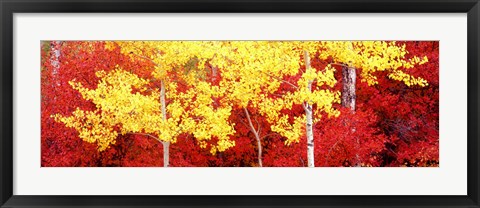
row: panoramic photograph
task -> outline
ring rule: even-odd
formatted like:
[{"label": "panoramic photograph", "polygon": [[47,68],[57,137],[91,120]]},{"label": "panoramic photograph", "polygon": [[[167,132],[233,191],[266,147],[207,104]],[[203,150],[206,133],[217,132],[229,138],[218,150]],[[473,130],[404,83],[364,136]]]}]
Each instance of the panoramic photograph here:
[{"label": "panoramic photograph", "polygon": [[46,40],[40,42],[41,60],[41,167],[291,167],[439,167],[439,41],[129,41],[80,41]]}]

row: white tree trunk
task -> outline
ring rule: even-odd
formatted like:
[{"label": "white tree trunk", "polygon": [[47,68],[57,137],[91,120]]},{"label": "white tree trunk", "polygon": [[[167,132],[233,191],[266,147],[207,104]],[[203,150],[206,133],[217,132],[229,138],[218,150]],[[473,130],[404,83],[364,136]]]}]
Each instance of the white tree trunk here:
[{"label": "white tree trunk", "polygon": [[164,167],[169,167],[169,150],[170,142],[162,142],[163,148],[163,155]]},{"label": "white tree trunk", "polygon": [[[307,144],[307,151],[308,167],[315,167],[314,160],[314,147],[313,126],[313,116],[312,107],[307,101],[304,105],[304,107],[306,115],[306,124]],[[308,51],[304,51],[305,66],[308,70],[311,66],[310,59]],[[312,88],[312,84],[313,80],[309,80],[308,82],[308,86],[307,87],[309,92],[311,92]]]},{"label": "white tree trunk", "polygon": [[314,146],[313,127],[313,119],[312,106],[307,103],[305,106],[306,118],[306,123],[307,143],[307,153],[308,163],[308,167],[315,167],[314,162]]},{"label": "white tree trunk", "polygon": [[257,155],[259,166],[259,167],[263,167],[262,160],[262,147],[260,138],[258,130],[255,129],[251,121],[251,119],[248,111],[245,107],[244,109],[247,119],[248,120],[251,132],[253,133],[256,139],[257,143],[258,154]]},{"label": "white tree trunk", "polygon": [[[163,80],[161,82],[161,86],[160,99],[161,105],[162,117],[163,121],[166,121],[166,110],[165,91],[165,84]],[[162,142],[163,147],[163,151],[164,167],[168,167],[169,165],[169,150],[170,142],[166,141],[164,142]]]}]

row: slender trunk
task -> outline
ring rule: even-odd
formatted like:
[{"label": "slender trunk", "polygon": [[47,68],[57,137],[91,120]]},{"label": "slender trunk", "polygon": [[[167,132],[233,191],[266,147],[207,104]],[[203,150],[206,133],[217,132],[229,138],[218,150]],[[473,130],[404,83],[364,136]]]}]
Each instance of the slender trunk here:
[{"label": "slender trunk", "polygon": [[[346,66],[342,68],[342,78],[343,82],[342,97],[342,106],[349,108],[350,108],[353,113],[355,112],[356,108],[356,69],[352,67],[346,67]],[[359,154],[357,153],[356,154],[356,159],[355,166],[359,167],[361,162]],[[355,148],[358,152],[359,146],[359,141],[357,137],[355,140],[356,141]],[[350,131],[355,132],[356,131],[355,127],[353,127]]]},{"label": "slender trunk", "polygon": [[[313,118],[312,105],[309,104],[309,102],[304,103],[304,107],[306,115],[306,124],[307,144],[307,151],[308,167],[315,167],[314,160],[314,147],[313,126]],[[306,69],[309,69],[311,66],[310,59],[308,51],[304,51],[304,56]],[[312,84],[313,80],[309,80],[307,88],[310,93],[312,89]]]},{"label": "slender trunk", "polygon": [[342,88],[342,98],[341,103],[342,101],[342,106],[350,108],[353,111],[355,111],[356,97],[356,72],[355,68],[351,67],[343,67],[342,70],[343,90]]},{"label": "slender trunk", "polygon": [[55,85],[58,86],[60,86],[60,82],[58,78],[59,68],[60,70],[60,65],[59,58],[61,54],[61,50],[60,47],[61,41],[53,41],[50,43],[50,47],[52,52],[51,56],[51,60],[50,62],[53,67],[53,69],[52,74],[55,81]]},{"label": "slender trunk", "polygon": [[[61,89],[59,87],[61,84],[59,77],[60,63],[59,59],[61,54],[61,50],[60,47],[61,41],[51,41],[50,44],[50,48],[51,52],[50,57],[50,64],[52,65],[53,69],[51,73],[53,80],[52,84],[54,89],[55,93],[53,97],[53,102],[56,102],[57,98],[57,93],[59,94],[62,92],[57,92]],[[57,112],[57,105],[54,105],[53,108],[54,112]]]},{"label": "slender trunk", "polygon": [[163,155],[164,167],[168,167],[169,165],[169,150],[170,142],[162,142],[163,148]]},{"label": "slender trunk", "polygon": [[[165,84],[163,79],[161,82],[161,86],[160,99],[161,105],[162,117],[163,121],[166,121],[166,110],[165,91]],[[166,141],[164,142],[162,142],[163,147],[163,151],[164,167],[168,167],[169,165],[169,150],[170,142]]]},{"label": "slender trunk", "polygon": [[217,71],[218,71],[217,67],[213,66],[211,67],[212,73],[212,82],[214,82],[215,84],[217,77]]},{"label": "slender trunk", "polygon": [[307,153],[308,163],[308,167],[315,167],[314,162],[314,146],[313,127],[313,119],[312,106],[307,103],[305,106],[306,117],[306,121],[307,141]]},{"label": "slender trunk", "polygon": [[247,119],[248,120],[251,132],[253,132],[254,135],[257,141],[257,145],[258,153],[257,158],[258,156],[258,162],[260,167],[263,167],[262,162],[262,147],[259,135],[259,133],[254,127],[251,121],[251,119],[248,111],[245,107],[244,109]]},{"label": "slender trunk", "polygon": [[58,73],[59,63],[59,59],[61,51],[60,52],[60,47],[61,41],[52,41],[50,44],[51,52],[52,50],[51,59],[51,65],[52,65],[54,70],[53,71],[54,74]]}]

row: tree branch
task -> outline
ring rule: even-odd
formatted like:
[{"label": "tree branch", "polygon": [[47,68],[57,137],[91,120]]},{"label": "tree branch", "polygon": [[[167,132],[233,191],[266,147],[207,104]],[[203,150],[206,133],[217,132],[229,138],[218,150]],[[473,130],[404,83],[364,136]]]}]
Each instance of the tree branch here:
[{"label": "tree branch", "polygon": [[163,146],[164,143],[165,142],[156,137],[152,135],[144,133],[128,133],[126,134],[136,135],[140,135],[149,137],[153,138],[158,141],[162,143]]},{"label": "tree branch", "polygon": [[266,75],[279,81],[287,84],[291,86],[296,89],[298,89],[298,86],[295,85],[287,81],[274,76],[269,74],[265,72],[259,71],[262,73],[266,74]]}]

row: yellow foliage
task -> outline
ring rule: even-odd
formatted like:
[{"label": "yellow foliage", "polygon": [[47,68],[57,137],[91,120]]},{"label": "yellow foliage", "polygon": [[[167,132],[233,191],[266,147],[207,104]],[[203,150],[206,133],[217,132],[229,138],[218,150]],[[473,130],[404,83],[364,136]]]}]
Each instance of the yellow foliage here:
[{"label": "yellow foliage", "polygon": [[394,41],[387,42],[385,41],[323,41],[320,43],[321,47],[321,51],[320,58],[325,59],[332,57],[336,63],[346,64],[348,66],[362,69],[362,77],[361,81],[366,82],[370,85],[374,85],[378,83],[373,73],[379,71],[388,71],[391,79],[404,82],[407,86],[417,85],[423,87],[428,85],[427,81],[421,78],[415,78],[403,72],[400,72],[400,68],[408,69],[421,64],[428,62],[428,58],[425,56],[421,58],[416,56],[410,59],[406,59],[405,56],[407,52],[404,45],[399,45]]},{"label": "yellow foliage", "polygon": [[[314,107],[314,121],[318,122],[322,112],[330,116],[338,116],[340,112],[333,108],[333,104],[340,103],[340,92],[332,89],[337,81],[334,76],[335,68],[328,64],[323,70],[304,66],[304,52],[325,60],[333,58],[334,64],[342,64],[361,69],[362,80],[370,85],[377,84],[377,79],[373,74],[378,71],[388,71],[390,79],[401,81],[408,85],[428,86],[428,81],[414,77],[403,71],[429,61],[426,57],[415,57],[405,60],[406,48],[394,42],[378,41],[107,41],[105,47],[108,51],[120,46],[121,51],[132,59],[149,61],[155,66],[151,73],[153,80],[147,80],[118,68],[110,72],[100,71],[95,74],[100,78],[96,89],[87,89],[74,80],[68,83],[75,89],[79,91],[84,99],[92,101],[96,105],[97,111],[85,111],[78,109],[70,116],[54,115],[55,120],[76,129],[82,139],[88,142],[96,142],[101,152],[114,142],[118,134],[137,133],[153,135],[162,141],[175,143],[179,134],[186,133],[194,136],[202,148],[207,148],[206,141],[215,138],[219,141],[211,146],[210,153],[215,154],[236,145],[230,138],[235,132],[235,125],[229,119],[234,107],[245,108],[255,108],[271,125],[271,130],[287,138],[286,143],[298,142],[305,130],[305,115],[291,118],[281,112],[296,105],[310,105]],[[152,87],[152,83],[159,82],[165,83],[165,96],[169,101],[165,103],[166,115],[162,115],[161,90]],[[214,73],[222,74],[218,84],[213,84],[205,75]],[[177,78],[181,79],[187,90],[180,92]],[[280,89],[281,84],[291,86],[289,90]],[[300,76],[297,81],[288,80],[292,76]],[[174,81],[172,74],[177,75]]]},{"label": "yellow foliage", "polygon": [[[109,73],[102,71],[95,73],[100,79],[96,89],[92,90],[83,87],[81,83],[72,81],[70,85],[75,89],[79,91],[84,99],[92,101],[97,107],[97,111],[83,111],[78,109],[70,116],[53,115],[56,121],[64,123],[68,127],[75,128],[79,133],[80,138],[88,142],[97,142],[99,151],[105,150],[109,144],[113,144],[118,134],[113,127],[119,127],[121,134],[132,133],[138,133],[154,135],[161,141],[175,143],[178,135],[185,132],[194,134],[198,140],[208,140],[214,137],[219,138],[217,151],[223,151],[234,145],[234,141],[229,141],[229,136],[234,133],[233,124],[228,123],[231,107],[213,109],[210,98],[198,97],[194,103],[189,102],[192,98],[192,93],[180,96],[166,107],[169,117],[164,121],[161,109],[160,96],[158,90],[154,90],[147,94],[133,93],[133,88],[143,89],[149,82],[121,69],[117,69]],[[217,92],[204,85],[199,85],[197,89],[192,87],[192,91],[204,96],[209,93],[214,96]],[[193,116],[201,119],[193,122],[188,118]],[[170,84],[169,88],[175,88],[175,84]],[[189,112],[187,107],[195,109]]]}]

